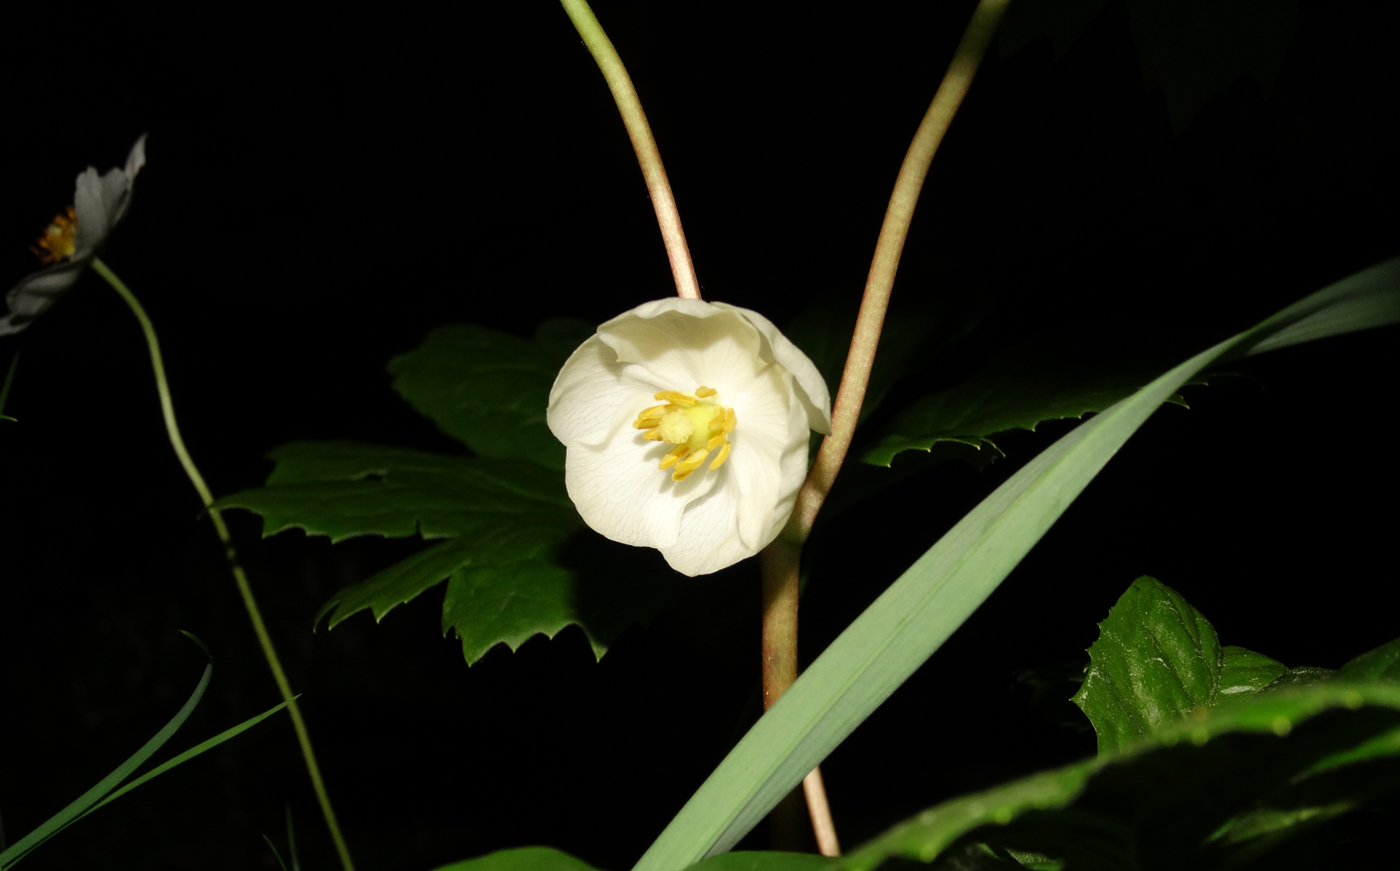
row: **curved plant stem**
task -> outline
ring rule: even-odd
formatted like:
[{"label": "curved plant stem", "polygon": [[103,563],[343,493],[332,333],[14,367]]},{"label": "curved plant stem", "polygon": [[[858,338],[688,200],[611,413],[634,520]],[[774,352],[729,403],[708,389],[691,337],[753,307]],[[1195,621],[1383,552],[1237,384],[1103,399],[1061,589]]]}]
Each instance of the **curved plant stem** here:
[{"label": "curved plant stem", "polygon": [[[895,184],[877,242],[832,416],[832,432],[825,437],[783,533],[762,553],[764,611],[763,626],[764,697],[766,710],[796,680],[798,591],[801,549],[849,450],[870,376],[898,265],[922,186],[933,157],[971,85],[974,76],[993,39],[1009,0],[981,0],[906,154]],[[826,854],[825,836],[833,850],[837,842],[818,768],[803,781],[818,840]]]},{"label": "curved plant stem", "polygon": [[617,105],[640,165],[656,214],[678,293],[681,298],[701,299],[698,281],[685,238],[675,200],[658,149],[635,89],[617,52],[585,0],[560,0],[564,8],[601,71]]},{"label": "curved plant stem", "polygon": [[313,786],[344,869],[353,871],[353,863],[338,824],[316,760],[307,728],[232,542],[229,532],[218,509],[212,507],[213,496],[185,447],[176,419],[157,335],[145,310],[126,285],[99,259],[93,259],[92,268],[110,284],[128,305],[141,325],[148,346],[168,437],[183,468],[200,497],[224,548],[224,552],[259,642],[291,717]]}]

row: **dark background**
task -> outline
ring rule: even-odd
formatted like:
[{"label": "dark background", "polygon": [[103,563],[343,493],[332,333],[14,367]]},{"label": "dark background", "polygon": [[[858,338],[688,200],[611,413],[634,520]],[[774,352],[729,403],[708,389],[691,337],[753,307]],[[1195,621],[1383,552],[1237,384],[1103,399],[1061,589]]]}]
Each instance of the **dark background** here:
[{"label": "dark background", "polygon": [[[108,17],[12,27],[0,82],[11,121],[0,193],[0,265],[13,282],[35,266],[24,246],[69,202],[78,171],[119,165],[138,134],[151,134],[132,209],[104,256],[142,299],[160,330],[186,440],[216,494],[260,484],[269,448],[297,438],[352,438],[452,451],[454,445],[391,393],[383,364],[442,323],[467,319],[524,334],[549,313],[600,320],[672,290],[648,198],[603,81],[558,5],[545,2],[258,15],[204,8],[170,18]],[[980,333],[898,384],[892,406],[954,381],[1006,344],[1127,345],[1184,358],[1325,284],[1396,253],[1397,74],[1389,9],[1306,2],[1273,93],[1243,77],[1174,137],[1161,94],[1145,89],[1122,5],[1112,1],[1060,61],[1045,41],[985,64],[929,176],[896,286],[891,315],[981,311]],[[1394,327],[1268,355],[1231,367],[1249,376],[1187,391],[1192,408],[1160,410],[973,619],[824,765],[838,829],[849,847],[939,799],[1093,753],[1093,734],[1055,725],[1076,716],[1069,704],[1035,707],[1016,670],[1079,660],[1116,597],[1141,573],[1174,586],[1215,622],[1222,638],[1297,665],[1335,666],[1400,634],[1393,556],[1396,454],[1389,442],[1397,371]],[[758,578],[754,561],[694,582],[656,570],[678,602],[596,663],[576,628],[466,666],[454,639],[441,639],[437,590],[375,623],[365,615],[312,635],[311,617],[332,593],[413,550],[412,542],[356,541],[336,546],[292,532],[262,541],[258,519],[235,512],[230,521],[303,706],[358,867],[420,869],[510,846],[548,843],[608,869],[628,868],[753,719],[758,676]],[[197,681],[204,659],[176,630],[198,633],[217,657],[213,686],[161,759],[278,701],[212,533],[165,440],[139,329],[114,293],[92,274],[26,334],[0,341],[0,363],[23,354],[0,442],[0,816],[14,841],[107,773],[171,717]],[[634,77],[666,161],[705,294],[787,321],[815,294],[859,295],[893,176],[971,10],[970,2],[733,7],[600,1],[595,8]],[[106,808],[40,849],[25,868],[273,868],[262,834],[282,839],[284,805],[291,803],[306,868],[335,867],[288,721],[280,716]],[[999,440],[1009,455],[983,470],[950,461],[902,481],[874,508],[833,516],[811,547],[801,650],[808,661],[910,562],[1007,475],[1071,426],[1067,421]]]}]

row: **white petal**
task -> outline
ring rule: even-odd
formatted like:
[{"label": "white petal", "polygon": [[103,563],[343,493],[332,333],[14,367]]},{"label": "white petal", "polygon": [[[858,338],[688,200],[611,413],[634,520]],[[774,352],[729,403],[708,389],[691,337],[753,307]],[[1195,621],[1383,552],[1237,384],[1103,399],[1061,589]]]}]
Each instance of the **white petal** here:
[{"label": "white petal", "polygon": [[626,544],[664,549],[673,546],[682,536],[682,518],[687,505],[709,493],[716,483],[717,476],[697,472],[681,482],[673,482],[669,472],[658,468],[659,462],[672,445],[644,440],[639,432],[628,429],[600,445],[570,444],[567,451],[565,476],[568,492],[586,523],[594,530],[613,540]]},{"label": "white petal", "polygon": [[727,479],[730,473],[728,464],[715,472],[697,471],[691,478],[703,474],[720,479],[714,489],[705,497],[692,503],[682,519],[682,534],[673,546],[660,548],[662,555],[673,569],[691,577],[715,572],[755,555],[758,551],[745,545],[739,534],[737,523],[737,491]]},{"label": "white petal", "polygon": [[567,446],[583,438],[595,444],[608,437],[619,421],[629,424],[642,409],[655,403],[651,395],[664,388],[656,386],[643,368],[619,363],[614,352],[595,335],[584,342],[564,364],[552,388],[546,413],[548,425],[555,436]]},{"label": "white petal", "polygon": [[89,263],[90,257],[79,260],[65,261],[27,275],[5,296],[11,313],[0,321],[0,336],[20,332],[32,321],[42,314],[72,287]]},{"label": "white petal", "polygon": [[74,244],[78,256],[95,251],[124,216],[129,204],[134,178],[145,163],[144,134],[130,150],[125,169],[114,168],[99,177],[95,168],[90,167],[77,177],[74,202],[77,224]]},{"label": "white petal", "polygon": [[812,430],[825,434],[830,432],[831,399],[828,387],[815,365],[800,349],[784,336],[772,322],[762,315],[754,311],[716,301],[715,306],[740,313],[756,328],[767,341],[774,361],[784,366],[794,377],[799,396],[802,400],[807,413],[808,427]]},{"label": "white petal", "polygon": [[764,365],[759,355],[763,339],[754,327],[740,316],[701,301],[675,298],[646,304],[600,326],[597,335],[615,351],[620,361],[643,365],[667,389],[689,392],[699,386],[721,386],[712,382],[735,378],[752,378]]}]

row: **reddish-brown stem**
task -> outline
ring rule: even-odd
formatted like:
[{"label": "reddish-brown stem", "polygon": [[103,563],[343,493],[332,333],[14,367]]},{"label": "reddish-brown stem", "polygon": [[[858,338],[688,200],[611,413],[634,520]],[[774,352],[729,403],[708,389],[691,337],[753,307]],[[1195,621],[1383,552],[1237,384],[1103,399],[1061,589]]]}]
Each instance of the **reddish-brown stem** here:
[{"label": "reddish-brown stem", "polygon": [[[776,701],[797,678],[797,609],[801,549],[848,453],[866,392],[897,269],[918,198],[933,157],[951,123],[996,32],[1009,0],[981,0],[906,154],[895,184],[877,242],[842,379],[833,407],[832,431],[823,441],[785,529],[762,553],[764,616],[763,623],[764,709]],[[835,855],[839,849],[819,769],[814,769],[804,780],[804,790],[820,848],[825,855]],[[784,834],[775,840],[789,840]]]}]

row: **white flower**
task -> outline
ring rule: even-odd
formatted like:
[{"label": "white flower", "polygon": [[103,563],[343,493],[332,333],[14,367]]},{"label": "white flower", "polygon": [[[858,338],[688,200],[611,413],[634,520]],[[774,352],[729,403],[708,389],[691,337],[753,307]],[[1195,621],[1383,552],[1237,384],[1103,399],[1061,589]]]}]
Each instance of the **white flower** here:
[{"label": "white flower", "polygon": [[95,168],[90,167],[77,177],[74,204],[66,213],[57,217],[39,240],[35,252],[47,266],[25,277],[5,296],[11,313],[0,321],[0,335],[17,333],[42,314],[70,289],[90,263],[111,231],[123,218],[128,207],[135,176],[145,163],[144,134],[130,151],[125,168],[115,168],[100,176]]},{"label": "white flower", "polygon": [[566,486],[587,525],[616,542],[658,548],[673,568],[691,577],[716,571],[757,553],[775,538],[788,519],[808,469],[809,429],[824,433],[830,430],[830,396],[814,364],[765,317],[741,307],[670,297],[648,303],[604,323],[563,365],[551,392],[546,418],[553,434],[567,446]]}]

